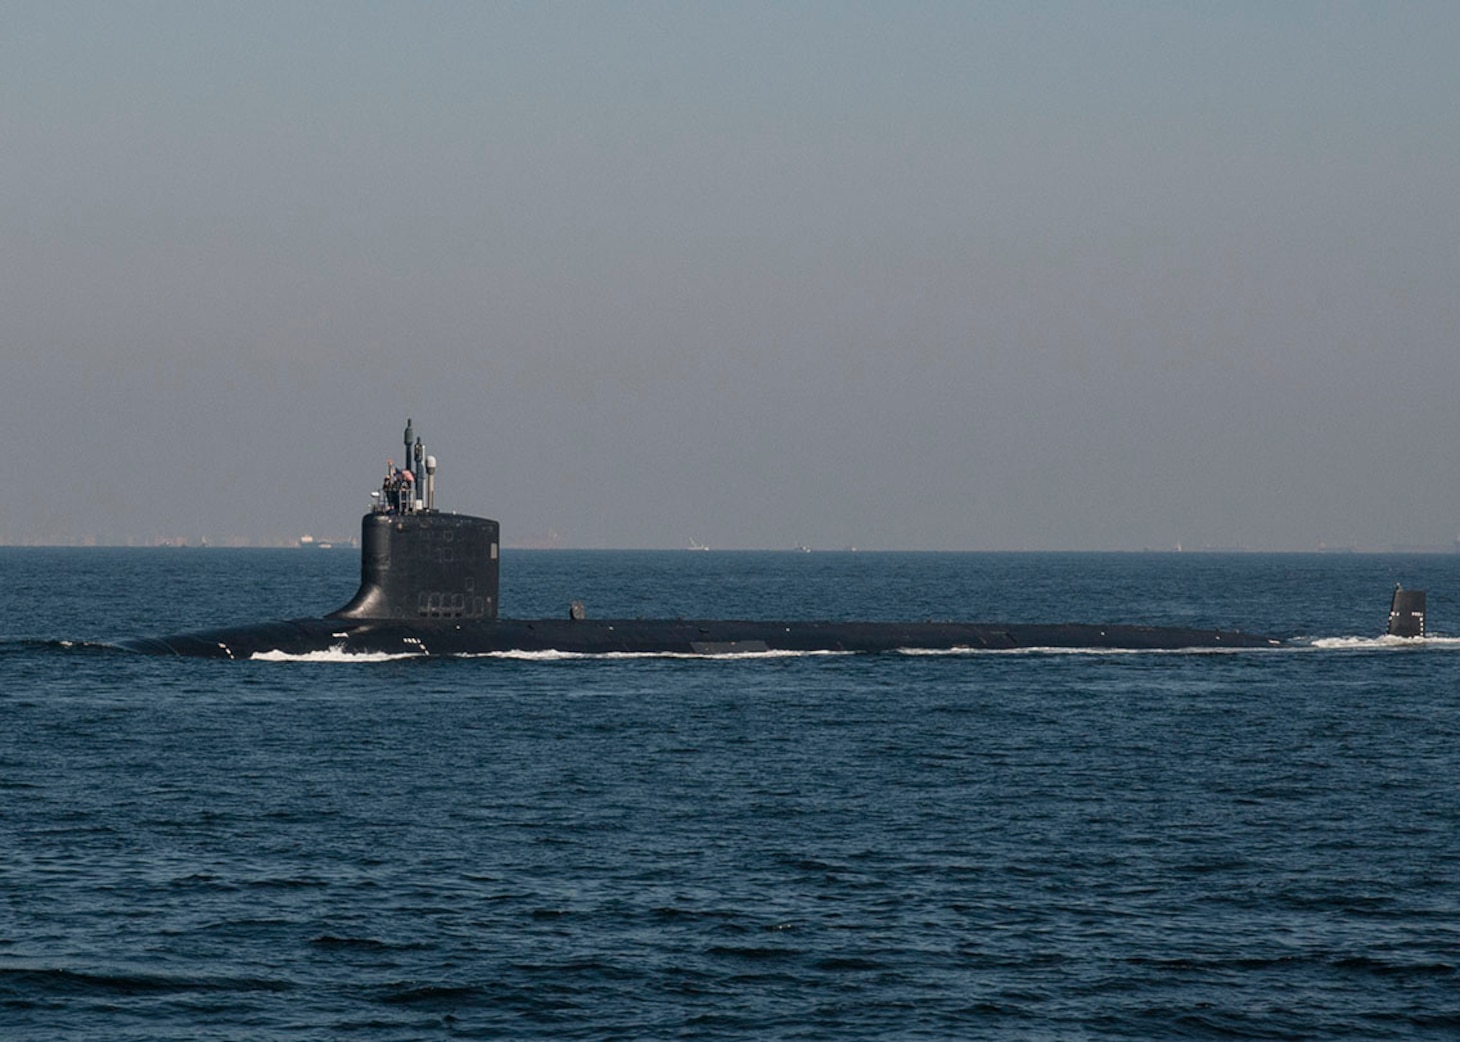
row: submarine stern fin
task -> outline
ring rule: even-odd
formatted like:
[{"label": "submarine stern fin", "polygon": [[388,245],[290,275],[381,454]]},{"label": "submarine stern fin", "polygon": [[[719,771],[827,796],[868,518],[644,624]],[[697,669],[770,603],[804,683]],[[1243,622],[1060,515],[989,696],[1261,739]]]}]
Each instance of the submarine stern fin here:
[{"label": "submarine stern fin", "polygon": [[1426,601],[1426,590],[1407,590],[1396,584],[1391,603],[1387,631],[1388,635],[1402,637],[1425,637]]}]

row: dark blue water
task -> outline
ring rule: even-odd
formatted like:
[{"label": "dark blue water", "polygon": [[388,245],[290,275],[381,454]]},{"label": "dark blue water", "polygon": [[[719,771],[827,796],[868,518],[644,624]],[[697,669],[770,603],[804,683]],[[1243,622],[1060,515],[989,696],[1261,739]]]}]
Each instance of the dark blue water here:
[{"label": "dark blue water", "polygon": [[1301,638],[1293,650],[1224,653],[1014,654],[337,662],[227,662],[160,659],[58,643],[322,612],[348,599],[359,567],[349,551],[0,550],[0,1038],[17,1039],[769,1038],[782,1039],[1431,1038],[1460,1031],[1460,661],[1455,640],[1398,648],[1379,641],[1393,582],[1429,587],[1432,627],[1460,634],[1460,558],[1348,556],[508,553],[503,602],[512,615],[559,614],[578,596],[593,614],[1120,621],[1235,626]]}]

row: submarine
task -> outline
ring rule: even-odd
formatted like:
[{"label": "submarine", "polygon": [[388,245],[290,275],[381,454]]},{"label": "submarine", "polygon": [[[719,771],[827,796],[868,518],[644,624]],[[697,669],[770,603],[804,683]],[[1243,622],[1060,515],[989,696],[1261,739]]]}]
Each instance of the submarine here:
[{"label": "submarine", "polygon": [[1280,639],[1233,630],[1131,625],[948,622],[632,619],[589,619],[581,602],[574,601],[563,618],[515,619],[499,615],[500,527],[496,520],[438,510],[435,493],[437,466],[408,419],[404,434],[406,456],[398,468],[388,459],[385,477],[361,523],[361,573],[359,589],[347,603],[327,615],[124,640],[120,647],[143,653],[233,659],[269,654],[299,656],[322,652],[438,656],[547,652],[593,655],[620,653],[700,656],[784,652],[859,652],[1016,650],[1050,648],[1154,650],[1273,648],[1284,645]]}]

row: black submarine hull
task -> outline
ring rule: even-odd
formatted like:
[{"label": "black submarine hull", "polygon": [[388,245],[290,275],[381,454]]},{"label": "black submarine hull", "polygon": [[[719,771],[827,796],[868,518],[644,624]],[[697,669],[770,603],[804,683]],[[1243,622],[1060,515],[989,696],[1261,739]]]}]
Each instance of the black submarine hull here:
[{"label": "black submarine hull", "polygon": [[361,581],[356,593],[343,607],[321,618],[271,622],[122,641],[119,646],[139,652],[233,659],[273,654],[297,656],[336,651],[351,654],[469,655],[547,652],[593,655],[620,653],[702,655],[769,652],[862,652],[986,650],[1061,648],[1159,650],[1274,647],[1279,640],[1232,631],[1126,625],[1058,624],[1047,625],[926,622],[586,619],[580,602],[573,602],[569,618],[524,620],[499,617],[499,523],[493,519],[438,511],[435,506],[435,457],[427,455],[409,420],[404,433],[405,469],[387,461],[386,477],[361,525]]},{"label": "black submarine hull", "polygon": [[556,619],[473,621],[350,620],[328,618],[281,621],[122,641],[119,646],[138,652],[243,660],[260,655],[302,656],[321,653],[453,656],[516,653],[717,655],[780,652],[1010,651],[1024,649],[1169,650],[1269,648],[1282,646],[1278,639],[1236,631],[1152,626],[1079,624],[993,624],[946,622],[881,622],[718,620],[586,620]]}]

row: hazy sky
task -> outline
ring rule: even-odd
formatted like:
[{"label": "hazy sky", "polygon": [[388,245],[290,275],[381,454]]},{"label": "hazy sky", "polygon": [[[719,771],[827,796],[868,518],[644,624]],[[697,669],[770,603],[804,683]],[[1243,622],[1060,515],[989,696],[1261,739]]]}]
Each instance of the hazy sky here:
[{"label": "hazy sky", "polygon": [[352,534],[409,415],[439,461],[442,506],[501,519],[508,543],[559,534],[564,545],[1008,549],[1448,543],[1460,517],[1460,3],[482,3],[0,3],[0,437],[13,466],[0,507],[0,538]]}]

